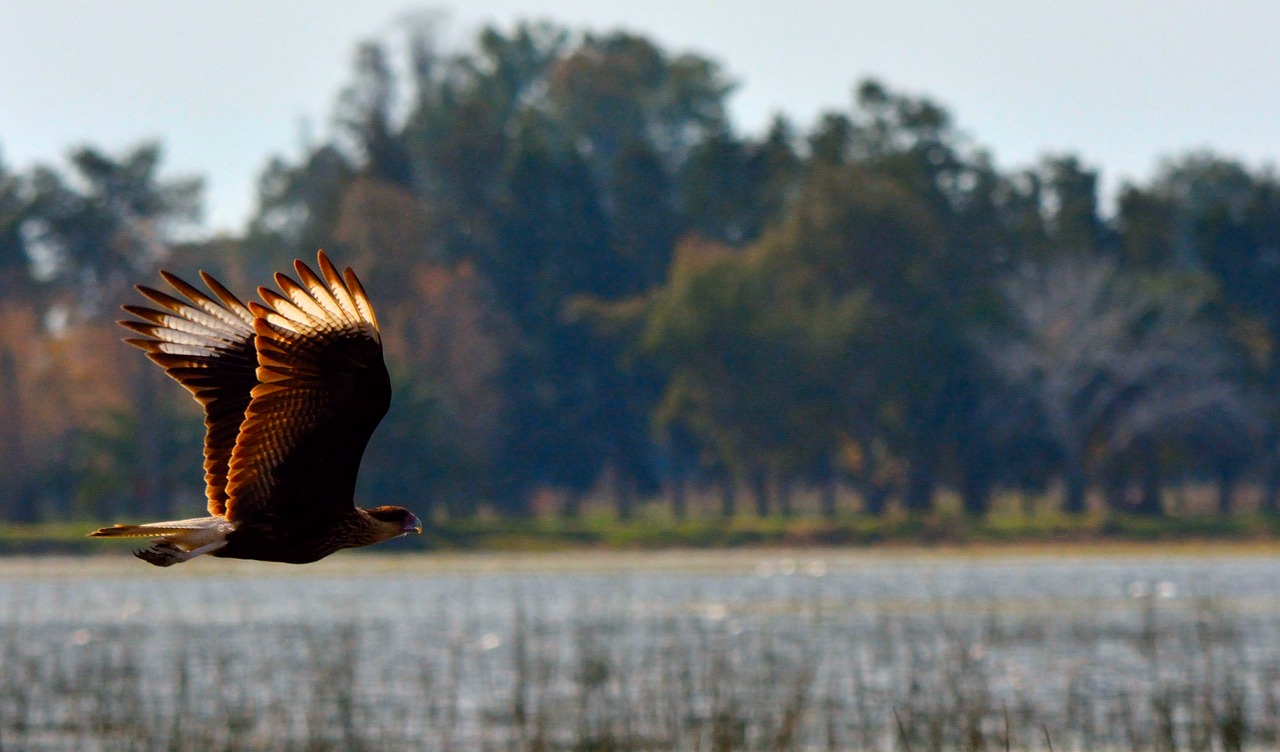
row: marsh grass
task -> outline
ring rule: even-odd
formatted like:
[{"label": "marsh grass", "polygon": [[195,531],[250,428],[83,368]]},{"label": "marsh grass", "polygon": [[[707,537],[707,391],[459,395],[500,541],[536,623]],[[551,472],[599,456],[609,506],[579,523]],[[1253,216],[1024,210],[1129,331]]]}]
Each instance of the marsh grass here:
[{"label": "marsh grass", "polygon": [[1058,610],[1002,601],[846,601],[800,580],[738,601],[703,597],[657,607],[625,590],[574,597],[570,608],[555,608],[538,589],[508,592],[499,621],[488,620],[484,605],[464,599],[441,603],[437,618],[266,618],[244,603],[220,624],[129,617],[113,623],[7,613],[0,617],[0,750],[257,750],[602,752],[656,750],[827,752],[838,750],[1185,750],[1209,752],[1275,748],[1280,729],[1280,659],[1268,641],[1280,632],[1280,613],[1233,610],[1219,600],[1168,599],[1153,590],[1093,609]]},{"label": "marsh grass", "polygon": [[[729,519],[709,513],[679,518],[657,503],[640,506],[631,518],[623,520],[607,508],[598,505],[571,519],[549,514],[523,518],[499,517],[486,514],[469,518],[433,520],[423,535],[382,544],[381,551],[492,551],[653,550],[871,544],[985,546],[1075,543],[1148,544],[1175,542],[1250,544],[1275,550],[1280,539],[1280,517],[1247,510],[1228,517],[1193,506],[1178,514],[1155,516],[1105,512],[1067,516],[1043,500],[1024,504],[1002,503],[982,518],[967,517],[952,503],[944,503],[931,513],[914,515],[895,510],[879,517],[851,511],[830,519],[811,513],[759,517],[742,513]],[[0,555],[88,554],[130,550],[130,540],[86,539],[86,532],[111,523],[105,519],[32,523],[0,522]]]}]

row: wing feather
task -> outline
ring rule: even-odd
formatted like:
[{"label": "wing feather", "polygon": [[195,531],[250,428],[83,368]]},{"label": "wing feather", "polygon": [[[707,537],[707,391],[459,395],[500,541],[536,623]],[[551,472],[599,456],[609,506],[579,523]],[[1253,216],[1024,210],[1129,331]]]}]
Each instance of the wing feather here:
[{"label": "wing feather", "polygon": [[345,307],[339,299],[339,292],[330,289],[319,276],[304,264],[295,261],[295,269],[303,286],[310,295],[325,311],[349,324],[359,325],[360,321],[352,316],[359,312],[354,305]]},{"label": "wing feather", "polygon": [[248,307],[207,274],[201,271],[201,277],[217,298],[212,298],[175,275],[162,271],[161,276],[184,300],[149,287],[138,286],[139,292],[162,310],[134,305],[124,305],[124,310],[138,319],[119,321],[120,325],[142,337],[125,339],[127,343],[140,348],[169,375],[185,387],[205,409],[204,463],[208,509],[213,516],[226,513],[228,469],[238,433],[251,397],[250,391],[257,382],[255,373],[257,365],[252,314]]},{"label": "wing feather", "polygon": [[343,277],[363,320],[372,328],[372,335],[380,341],[379,328],[376,316],[366,293],[359,280],[351,269],[347,268],[343,273]]},{"label": "wing feather", "polygon": [[323,274],[333,266],[323,251],[317,255],[323,278],[298,261],[295,266],[303,284],[281,274],[275,277],[281,292],[259,288],[266,306],[250,302],[249,309],[254,314],[256,385],[229,465],[227,518],[234,521],[269,521],[275,526],[335,518],[351,511],[358,466],[370,436],[390,404],[390,387],[376,322],[366,296],[362,307],[347,283],[335,285],[336,272]]},{"label": "wing feather", "polygon": [[[320,269],[324,279],[324,283],[333,294],[338,305],[345,311],[352,311],[357,312],[356,324],[360,323],[361,308],[357,303],[351,290],[344,280],[343,277],[327,258],[321,260]],[[369,320],[373,322],[374,333],[377,334],[377,322],[370,307],[368,311]]]},{"label": "wing feather", "polygon": [[178,276],[161,269],[160,274],[172,287],[202,310],[230,327],[239,328],[241,324],[252,324],[252,315],[244,304],[211,276],[204,271],[200,271],[201,278],[220,299],[221,303],[210,298],[197,288],[187,283]]}]

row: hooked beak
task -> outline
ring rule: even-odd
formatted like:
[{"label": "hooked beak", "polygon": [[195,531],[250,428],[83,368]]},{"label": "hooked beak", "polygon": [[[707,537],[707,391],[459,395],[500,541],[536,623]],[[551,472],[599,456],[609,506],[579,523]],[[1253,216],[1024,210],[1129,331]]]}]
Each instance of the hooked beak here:
[{"label": "hooked beak", "polygon": [[410,532],[421,534],[423,527],[421,521],[414,515],[410,515],[409,519],[404,522],[403,531],[406,534]]}]

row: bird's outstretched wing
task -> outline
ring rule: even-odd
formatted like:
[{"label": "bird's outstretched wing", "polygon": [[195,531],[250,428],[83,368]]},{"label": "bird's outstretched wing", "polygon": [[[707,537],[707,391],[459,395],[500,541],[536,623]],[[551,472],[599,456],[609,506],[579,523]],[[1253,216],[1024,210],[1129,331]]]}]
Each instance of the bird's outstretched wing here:
[{"label": "bird's outstretched wing", "polygon": [[340,275],[323,252],[318,253],[320,276],[300,261],[294,262],[300,283],[280,273],[274,278],[282,294],[262,287],[258,291],[270,308],[250,302],[256,335],[257,381],[230,462],[226,518],[236,522],[262,522],[279,525],[299,518],[317,522],[350,513],[359,463],[371,434],[389,407],[391,391],[376,318],[363,288],[350,268]]},{"label": "bird's outstretched wing", "polygon": [[206,436],[204,445],[206,493],[210,515],[221,515],[226,513],[228,468],[241,424],[250,401],[250,390],[257,385],[254,316],[245,305],[212,277],[201,271],[201,277],[217,299],[212,298],[175,275],[162,271],[161,275],[186,301],[146,286],[136,287],[143,295],[157,305],[159,309],[128,305],[123,309],[141,320],[125,320],[117,323],[144,337],[124,340],[142,349],[173,378],[189,390],[205,409]]}]

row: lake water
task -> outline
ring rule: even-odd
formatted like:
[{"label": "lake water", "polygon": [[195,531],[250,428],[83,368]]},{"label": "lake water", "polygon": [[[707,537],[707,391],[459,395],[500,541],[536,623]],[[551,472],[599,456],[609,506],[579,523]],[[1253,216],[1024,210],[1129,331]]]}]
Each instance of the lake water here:
[{"label": "lake water", "polygon": [[1005,748],[1070,748],[1268,747],[1280,736],[1280,558],[1268,554],[1209,553],[1048,556],[787,551],[775,552],[433,556],[339,555],[308,568],[208,560],[160,571],[128,557],[0,560],[0,749],[798,749]]}]

